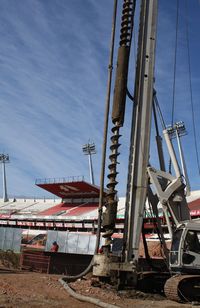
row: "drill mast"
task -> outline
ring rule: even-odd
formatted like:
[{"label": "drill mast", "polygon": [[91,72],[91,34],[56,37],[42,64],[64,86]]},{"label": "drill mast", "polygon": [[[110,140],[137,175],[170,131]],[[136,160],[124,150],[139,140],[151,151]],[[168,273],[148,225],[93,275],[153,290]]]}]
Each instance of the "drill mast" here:
[{"label": "drill mast", "polygon": [[149,163],[150,139],[151,125],[153,94],[154,72],[155,54],[156,29],[157,23],[157,0],[147,0],[142,2],[141,6],[139,35],[138,48],[134,99],[135,107],[133,111],[132,126],[130,146],[129,171],[127,186],[126,206],[125,229],[126,248],[125,249],[126,261],[137,260],[138,258],[138,250],[142,226],[145,202],[146,201],[148,181],[147,172],[147,167]]},{"label": "drill mast", "polygon": [[[147,168],[149,161],[149,149],[151,125],[151,120],[153,96],[154,69],[156,28],[157,20],[157,0],[142,0],[141,3],[138,45],[137,61],[135,82],[134,103],[131,132],[129,164],[128,173],[126,207],[124,234],[124,243],[125,251],[124,258],[127,262],[137,259],[139,243],[142,226],[144,208],[147,191]],[[109,166],[110,172],[108,176],[109,182],[107,186],[109,190],[106,210],[103,215],[103,224],[105,231],[104,237],[106,238],[105,248],[107,246],[107,253],[110,251],[111,237],[114,231],[117,209],[117,192],[115,188],[117,184],[116,178],[118,173],[117,170],[117,160],[119,155],[118,148],[119,150],[120,127],[122,127],[124,122],[125,104],[126,100],[128,71],[129,60],[131,40],[133,28],[133,19],[136,0],[124,0],[123,7],[121,27],[120,45],[118,51],[117,69],[116,74],[112,115],[112,121],[114,125],[112,129],[111,146],[111,153],[110,158],[111,162]]]}]

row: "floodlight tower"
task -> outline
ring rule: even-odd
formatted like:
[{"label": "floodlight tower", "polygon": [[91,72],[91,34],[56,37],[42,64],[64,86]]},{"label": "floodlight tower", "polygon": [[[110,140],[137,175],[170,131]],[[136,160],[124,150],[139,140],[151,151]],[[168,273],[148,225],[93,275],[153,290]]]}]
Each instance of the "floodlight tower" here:
[{"label": "floodlight tower", "polygon": [[2,164],[2,168],[3,182],[3,201],[5,202],[9,201],[7,191],[6,175],[5,163],[9,163],[10,162],[9,157],[9,155],[7,154],[0,154],[0,163]]},{"label": "floodlight tower", "polygon": [[87,155],[88,155],[89,161],[89,166],[90,176],[90,180],[91,184],[94,184],[94,176],[93,171],[92,158],[92,154],[96,154],[95,144],[93,143],[89,143],[88,141],[88,144],[83,145],[82,149],[84,154]]},{"label": "floodlight tower", "polygon": [[167,129],[169,134],[171,138],[176,138],[177,140],[178,147],[180,158],[183,175],[185,179],[186,187],[186,194],[189,195],[190,195],[191,188],[190,185],[187,170],[185,160],[184,158],[182,146],[180,137],[187,135],[187,133],[184,122],[182,121],[178,121],[180,122],[176,122],[173,126],[169,126]]}]

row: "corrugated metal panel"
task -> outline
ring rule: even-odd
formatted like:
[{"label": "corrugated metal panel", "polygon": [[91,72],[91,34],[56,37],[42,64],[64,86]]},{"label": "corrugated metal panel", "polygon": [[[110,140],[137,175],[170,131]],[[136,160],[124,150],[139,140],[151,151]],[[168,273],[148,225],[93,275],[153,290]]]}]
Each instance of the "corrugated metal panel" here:
[{"label": "corrugated metal panel", "polygon": [[20,252],[21,243],[22,233],[22,229],[10,228],[6,228],[0,227],[0,249],[5,250],[11,250],[15,252]]},{"label": "corrugated metal panel", "polygon": [[66,245],[65,251],[68,253],[78,253],[77,250],[78,238],[78,234],[73,233],[69,233],[68,236],[67,240]]},{"label": "corrugated metal panel", "polygon": [[[50,229],[47,233],[47,239],[45,251],[50,251],[53,242],[55,241],[59,244],[59,248],[58,252],[89,255],[93,255],[94,253],[96,241],[96,235],[90,234],[72,233],[68,231],[50,231]],[[102,238],[101,240],[101,244],[99,245],[102,245],[104,240]]]}]

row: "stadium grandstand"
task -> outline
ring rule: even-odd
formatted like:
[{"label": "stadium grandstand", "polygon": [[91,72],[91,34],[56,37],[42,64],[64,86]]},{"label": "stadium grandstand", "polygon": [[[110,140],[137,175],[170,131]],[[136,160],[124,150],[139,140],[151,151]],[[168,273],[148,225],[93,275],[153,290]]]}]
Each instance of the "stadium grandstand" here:
[{"label": "stadium grandstand", "polygon": [[[97,227],[98,209],[99,203],[99,187],[86,182],[82,179],[74,177],[70,179],[52,179],[36,180],[36,185],[58,197],[53,199],[28,199],[16,198],[8,201],[0,200],[0,225],[7,226],[28,228],[44,230],[65,230],[94,232]],[[189,197],[187,197],[192,218],[196,218],[200,217],[200,191],[193,191]],[[123,225],[125,206],[125,199],[123,196],[119,201],[117,216],[116,232],[123,232]],[[145,228],[151,230],[155,227],[155,222],[149,209],[147,207],[145,214]],[[160,216],[162,216],[162,211],[160,208]]]}]

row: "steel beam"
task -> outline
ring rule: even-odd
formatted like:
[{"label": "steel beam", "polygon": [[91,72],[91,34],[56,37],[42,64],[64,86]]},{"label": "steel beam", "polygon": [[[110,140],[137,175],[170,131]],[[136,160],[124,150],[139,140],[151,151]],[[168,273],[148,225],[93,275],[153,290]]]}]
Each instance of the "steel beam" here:
[{"label": "steel beam", "polygon": [[151,128],[152,107],[153,95],[154,73],[155,51],[157,20],[157,12],[158,0],[142,0],[141,3],[140,24],[136,72],[134,101],[136,106],[133,113],[131,138],[130,147],[129,172],[128,179],[126,205],[126,220],[125,241],[125,257],[126,261],[133,261],[137,262],[139,245],[143,219],[145,202],[146,200],[148,180],[147,173],[147,167],[149,163],[150,134]]}]

